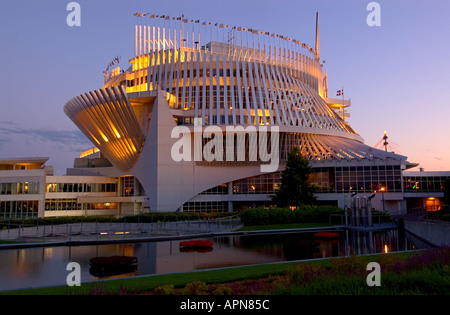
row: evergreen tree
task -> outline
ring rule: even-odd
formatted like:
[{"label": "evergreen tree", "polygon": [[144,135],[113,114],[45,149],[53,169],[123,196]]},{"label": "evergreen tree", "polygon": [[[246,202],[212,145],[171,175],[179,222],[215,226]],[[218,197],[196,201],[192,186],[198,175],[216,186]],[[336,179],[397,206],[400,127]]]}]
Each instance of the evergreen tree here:
[{"label": "evergreen tree", "polygon": [[309,184],[308,179],[308,175],[313,172],[308,160],[302,156],[301,151],[299,147],[294,147],[289,153],[286,168],[282,173],[281,182],[281,186],[273,198],[273,202],[280,207],[297,206],[300,204],[311,204],[315,202],[316,198],[314,195],[314,187]]},{"label": "evergreen tree", "polygon": [[444,188],[443,186],[444,196],[444,202],[449,208],[450,210],[450,178],[447,178],[444,182]]}]

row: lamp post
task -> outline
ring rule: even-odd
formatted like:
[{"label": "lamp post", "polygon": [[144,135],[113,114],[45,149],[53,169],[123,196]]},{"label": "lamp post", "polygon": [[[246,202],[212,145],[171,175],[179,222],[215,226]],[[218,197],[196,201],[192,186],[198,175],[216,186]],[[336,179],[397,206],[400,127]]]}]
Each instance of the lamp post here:
[{"label": "lamp post", "polygon": [[381,187],[380,190],[382,194],[382,207],[384,213],[385,210],[385,204],[384,193],[386,189],[384,188],[386,187]]},{"label": "lamp post", "polygon": [[367,211],[368,221],[368,225],[371,226],[373,225],[373,219],[372,206],[371,201],[375,196],[376,195],[375,193],[368,197]]},{"label": "lamp post", "polygon": [[[352,217],[352,225],[354,225],[354,221],[355,221],[353,218],[355,214],[354,212],[357,211],[354,209],[353,202],[353,196],[354,198],[357,194],[357,192],[352,192],[350,196],[350,206]],[[347,208],[345,208],[345,224],[347,227],[348,223],[348,217]]]}]

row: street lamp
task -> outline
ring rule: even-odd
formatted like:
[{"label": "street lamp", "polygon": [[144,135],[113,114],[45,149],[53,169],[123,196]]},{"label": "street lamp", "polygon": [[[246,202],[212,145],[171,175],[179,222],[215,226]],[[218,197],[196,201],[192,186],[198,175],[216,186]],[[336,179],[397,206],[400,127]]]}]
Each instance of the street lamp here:
[{"label": "street lamp", "polygon": [[[354,198],[357,194],[357,192],[352,192],[350,196],[350,208],[353,209],[353,196]],[[345,226],[349,225],[348,224],[348,210],[346,206],[344,204],[345,212]]]},{"label": "street lamp", "polygon": [[386,189],[385,187],[381,187],[380,190],[382,194],[382,203],[383,213],[385,210],[385,204],[384,193]]}]

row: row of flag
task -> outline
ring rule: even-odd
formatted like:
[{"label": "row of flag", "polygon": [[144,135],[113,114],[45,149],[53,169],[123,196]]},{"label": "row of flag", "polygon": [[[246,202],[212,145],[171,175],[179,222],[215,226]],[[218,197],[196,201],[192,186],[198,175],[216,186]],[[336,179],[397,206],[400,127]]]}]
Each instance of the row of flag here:
[{"label": "row of flag", "polygon": [[118,56],[116,57],[109,62],[106,68],[106,71],[109,71],[109,68],[115,65],[120,63],[120,57]]},{"label": "row of flag", "polygon": [[[273,38],[278,38],[284,40],[291,41],[296,44],[299,45],[313,53],[315,53],[313,49],[304,43],[292,38],[276,34],[268,33],[270,32],[265,32],[254,29],[237,26],[234,26],[230,29],[240,31],[248,31],[253,34],[258,35],[258,34],[271,36]],[[161,18],[165,20],[176,20],[181,21],[184,23],[188,23],[190,19],[184,18],[184,14],[180,17],[172,17],[165,15],[159,15],[147,13],[134,13],[134,16],[139,17],[144,17],[148,16],[150,18]],[[204,26],[209,25],[209,26],[213,25],[220,28],[229,28],[231,26],[217,23],[213,24],[213,23],[204,21],[200,24]],[[192,20],[191,18],[190,22],[195,23],[200,23],[200,20]]]}]

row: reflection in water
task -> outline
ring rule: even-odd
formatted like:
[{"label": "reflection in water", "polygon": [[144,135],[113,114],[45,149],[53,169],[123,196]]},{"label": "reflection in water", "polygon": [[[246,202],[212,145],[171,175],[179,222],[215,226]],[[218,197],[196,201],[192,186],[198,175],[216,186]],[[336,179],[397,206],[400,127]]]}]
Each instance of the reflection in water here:
[{"label": "reflection in water", "polygon": [[[69,262],[78,262],[81,267],[81,282],[94,281],[100,279],[176,272],[241,265],[257,264],[284,261],[352,255],[359,255],[385,251],[386,245],[389,252],[414,249],[425,247],[414,239],[401,235],[395,230],[379,232],[366,232],[348,230],[339,232],[339,239],[318,239],[314,237],[314,233],[293,233],[237,236],[230,236],[213,238],[214,247],[207,251],[190,251],[180,250],[179,241],[151,242],[129,244],[36,248],[9,250],[0,250],[0,290],[58,285],[65,285],[68,272],[65,268]],[[116,276],[99,278],[89,273],[90,266],[89,261],[92,257],[122,255],[137,257],[139,263],[136,271]]]},{"label": "reflection in water", "polygon": [[131,256],[119,255],[114,256],[104,257],[95,257],[90,260],[90,266],[89,273],[94,276],[99,277],[104,277],[113,276],[132,273],[136,271],[138,263],[137,257]]}]

